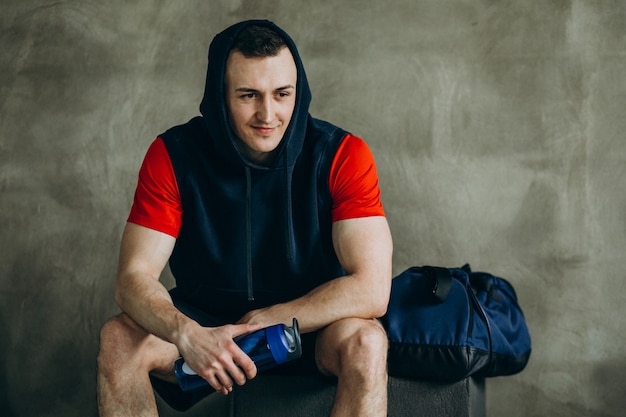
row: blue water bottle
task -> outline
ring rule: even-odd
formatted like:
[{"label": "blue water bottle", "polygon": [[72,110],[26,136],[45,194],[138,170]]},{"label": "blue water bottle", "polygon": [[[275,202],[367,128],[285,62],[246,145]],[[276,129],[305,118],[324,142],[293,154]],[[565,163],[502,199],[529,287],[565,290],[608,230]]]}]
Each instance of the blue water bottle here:
[{"label": "blue water bottle", "polygon": [[[302,351],[300,334],[297,320],[293,317],[293,323],[291,327],[279,323],[233,339],[237,344],[254,362],[259,372],[265,371],[284,363],[301,357]],[[190,391],[207,386],[208,382],[197,374],[180,358],[175,363],[174,369],[179,385],[183,391]]]}]

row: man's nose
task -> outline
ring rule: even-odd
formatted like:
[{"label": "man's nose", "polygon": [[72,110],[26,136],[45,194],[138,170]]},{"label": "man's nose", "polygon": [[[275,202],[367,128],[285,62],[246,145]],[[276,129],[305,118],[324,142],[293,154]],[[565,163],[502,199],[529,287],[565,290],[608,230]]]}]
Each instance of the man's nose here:
[{"label": "man's nose", "polygon": [[271,122],[273,119],[273,105],[271,97],[264,97],[260,102],[257,111],[257,118],[261,121],[267,123]]}]

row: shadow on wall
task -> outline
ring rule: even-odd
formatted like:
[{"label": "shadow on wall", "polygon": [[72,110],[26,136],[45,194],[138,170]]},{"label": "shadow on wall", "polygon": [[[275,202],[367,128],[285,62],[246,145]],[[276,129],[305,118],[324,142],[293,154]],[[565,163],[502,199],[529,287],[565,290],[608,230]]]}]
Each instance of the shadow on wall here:
[{"label": "shadow on wall", "polygon": [[0,415],[6,417],[12,417],[16,415],[9,402],[9,385],[7,367],[8,355],[9,331],[3,312],[0,311],[0,388]]},{"label": "shadow on wall", "polygon": [[[525,402],[523,414],[517,414],[518,410],[512,411],[508,401],[492,401],[488,414],[496,416],[517,415],[523,415],[527,417],[542,417],[546,416],[555,417],[623,417],[626,409],[626,399],[623,388],[626,377],[626,358],[620,361],[607,362],[598,364],[589,372],[589,378],[579,383],[586,388],[576,393],[576,399],[569,395],[555,394],[559,387],[550,387],[546,385],[539,385],[533,382],[529,383],[520,378],[516,380],[516,395]],[[495,377],[490,383],[486,392],[494,398],[504,399],[503,395],[510,395],[509,391],[500,387]],[[581,367],[587,367],[587,364],[580,364]],[[584,370],[581,374],[585,374]]]},{"label": "shadow on wall", "polygon": [[624,394],[624,386],[626,379],[626,358],[622,358],[621,360],[605,362],[596,367],[593,371],[589,382],[591,391],[593,396],[592,400],[596,408],[600,408],[610,413],[606,416],[623,416],[626,409],[626,397]]},{"label": "shadow on wall", "polygon": [[[46,252],[47,248],[70,247],[69,245],[50,244],[50,240],[41,238],[36,247],[17,256],[6,276],[11,276],[6,298],[0,300],[0,385],[0,417],[32,416],[45,417],[95,415],[96,400],[95,387],[95,365],[97,338],[95,311],[99,306],[94,295],[100,288],[81,281],[87,269],[77,261],[75,271],[65,265],[70,263],[65,259],[81,259],[72,253],[65,255]],[[86,246],[79,243],[81,238],[68,233],[68,238],[77,242],[74,246],[81,248]]]}]

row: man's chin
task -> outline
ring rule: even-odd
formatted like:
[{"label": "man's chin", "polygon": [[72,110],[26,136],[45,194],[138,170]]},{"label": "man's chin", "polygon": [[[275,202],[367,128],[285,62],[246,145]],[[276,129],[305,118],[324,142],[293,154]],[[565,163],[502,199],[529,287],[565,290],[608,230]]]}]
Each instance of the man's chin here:
[{"label": "man's chin", "polygon": [[253,147],[248,146],[240,147],[241,152],[246,158],[252,162],[266,164],[270,162],[273,158],[280,142],[279,142],[274,145],[270,145],[269,143],[265,143],[257,144]]}]

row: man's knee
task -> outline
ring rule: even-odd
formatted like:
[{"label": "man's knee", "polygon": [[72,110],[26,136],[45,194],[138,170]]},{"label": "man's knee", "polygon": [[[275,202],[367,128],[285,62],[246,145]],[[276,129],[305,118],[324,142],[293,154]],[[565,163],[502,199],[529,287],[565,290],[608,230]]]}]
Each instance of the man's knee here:
[{"label": "man's knee", "polygon": [[108,368],[114,368],[120,365],[131,357],[141,355],[140,349],[141,345],[140,340],[145,337],[145,332],[138,326],[133,324],[132,320],[123,313],[108,320],[101,329],[100,334],[100,348],[98,358],[98,366],[100,370],[105,370]]},{"label": "man's knee", "polygon": [[363,320],[351,337],[346,339],[340,348],[340,355],[345,356],[344,361],[347,359],[352,360],[365,366],[370,366],[376,362],[386,362],[388,347],[388,340],[384,330],[377,320]]},{"label": "man's knee", "polygon": [[347,319],[341,322],[334,323],[327,328],[318,340],[318,365],[321,370],[337,374],[345,371],[367,373],[377,373],[386,372],[388,341],[386,333],[378,321],[374,320],[354,319]]},{"label": "man's knee", "polygon": [[106,322],[100,331],[100,349],[98,357],[98,369],[101,374],[125,374],[137,372],[144,373],[154,373],[158,377],[169,380],[173,379],[173,368],[174,362],[180,355],[176,346],[146,331],[127,315],[123,313]]}]

